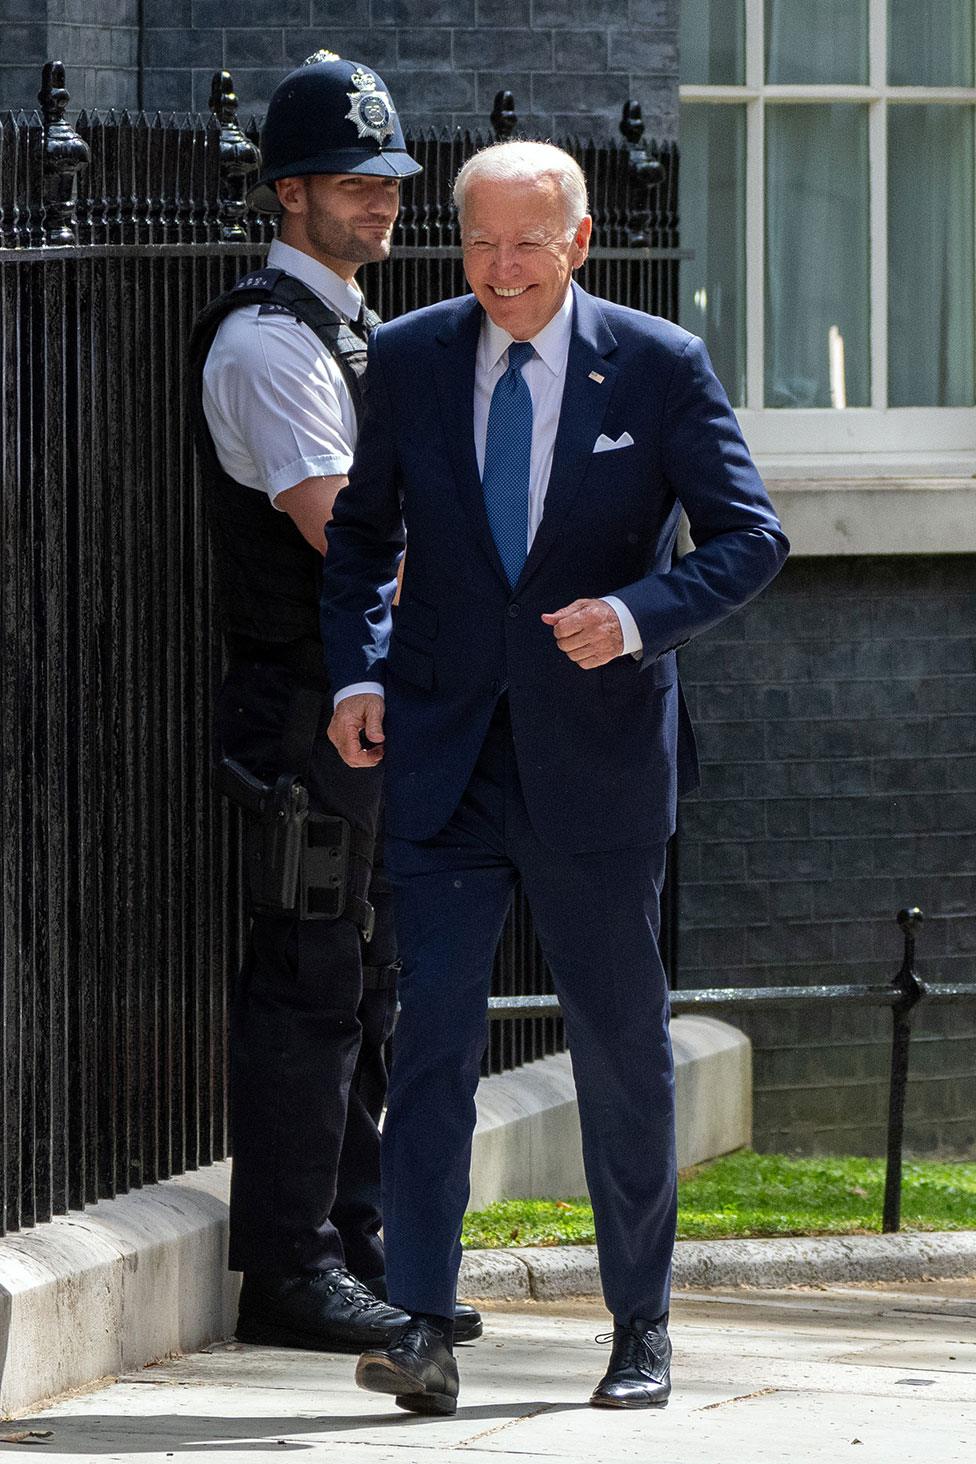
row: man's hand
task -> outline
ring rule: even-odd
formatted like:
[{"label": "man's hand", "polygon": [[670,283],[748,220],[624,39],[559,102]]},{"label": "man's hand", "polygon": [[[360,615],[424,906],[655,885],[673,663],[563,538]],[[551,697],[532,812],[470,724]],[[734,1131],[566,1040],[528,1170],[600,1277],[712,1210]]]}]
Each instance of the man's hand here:
[{"label": "man's hand", "polygon": [[[373,693],[360,693],[341,700],[334,712],[327,734],[345,763],[351,767],[372,767],[383,759],[383,721],[385,706],[384,698]],[[360,736],[362,732],[368,742],[381,745],[364,748]]]},{"label": "man's hand", "polygon": [[558,647],[583,669],[592,669],[608,663],[622,653],[624,648],[623,634],[619,619],[614,609],[601,599],[580,599],[553,613],[541,615],[542,621],[553,628]]}]

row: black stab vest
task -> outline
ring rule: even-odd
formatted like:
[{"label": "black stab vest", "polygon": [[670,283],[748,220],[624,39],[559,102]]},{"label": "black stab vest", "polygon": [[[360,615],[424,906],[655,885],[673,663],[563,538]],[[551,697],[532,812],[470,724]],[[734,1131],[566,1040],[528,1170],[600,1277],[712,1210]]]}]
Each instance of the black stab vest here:
[{"label": "black stab vest", "polygon": [[[366,367],[366,342],[303,283],[279,269],[267,268],[247,274],[235,287],[208,305],[195,321],[189,344],[189,409],[201,467],[205,506],[214,560],[218,614],[224,633],[277,644],[301,640],[320,640],[319,609],[322,556],[311,547],[288,515],[274,509],[266,493],[239,483],[222,469],[203,409],[203,372],[218,326],[233,311],[256,303],[269,311],[293,315],[311,329],[332,354],[349,388],[358,422],[362,407],[361,377]],[[379,322],[379,317],[366,310],[364,320],[367,335]]]}]

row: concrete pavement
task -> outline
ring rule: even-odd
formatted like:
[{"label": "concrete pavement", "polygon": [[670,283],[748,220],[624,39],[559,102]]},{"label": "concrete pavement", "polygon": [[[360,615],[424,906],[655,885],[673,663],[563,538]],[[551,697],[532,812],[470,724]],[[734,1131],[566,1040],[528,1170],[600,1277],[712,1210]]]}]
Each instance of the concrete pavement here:
[{"label": "concrete pavement", "polygon": [[423,1464],[439,1455],[452,1462],[478,1455],[601,1464],[658,1459],[703,1464],[925,1464],[971,1464],[976,1455],[976,1284],[976,1280],[898,1286],[769,1291],[685,1292],[676,1295],[672,1317],[675,1393],[667,1410],[618,1413],[586,1407],[588,1393],[605,1366],[607,1350],[592,1339],[608,1325],[604,1311],[593,1301],[499,1304],[486,1311],[486,1337],[459,1352],[462,1380],[461,1406],[455,1418],[431,1421],[400,1413],[385,1399],[354,1388],[351,1358],[226,1344],[129,1374],[97,1392],[72,1397],[0,1428],[0,1453],[14,1453],[36,1442],[50,1464],[111,1459],[149,1464],[173,1458],[219,1456],[223,1464],[256,1464],[294,1452],[335,1464]]}]

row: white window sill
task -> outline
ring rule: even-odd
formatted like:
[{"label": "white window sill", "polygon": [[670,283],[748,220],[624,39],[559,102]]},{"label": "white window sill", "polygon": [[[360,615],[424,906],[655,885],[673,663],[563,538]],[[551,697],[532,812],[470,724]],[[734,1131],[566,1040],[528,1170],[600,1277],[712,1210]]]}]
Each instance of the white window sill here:
[{"label": "white window sill", "polygon": [[796,556],[939,554],[976,553],[976,477],[971,473],[967,476],[863,476],[833,477],[764,475],[768,489]]}]

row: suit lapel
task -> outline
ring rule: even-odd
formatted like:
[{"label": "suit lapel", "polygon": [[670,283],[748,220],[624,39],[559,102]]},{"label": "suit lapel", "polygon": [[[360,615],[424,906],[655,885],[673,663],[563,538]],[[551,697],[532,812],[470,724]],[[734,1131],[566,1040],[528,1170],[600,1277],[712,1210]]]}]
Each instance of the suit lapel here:
[{"label": "suit lapel", "polygon": [[441,408],[443,429],[453,468],[459,497],[470,518],[475,535],[496,571],[507,585],[507,579],[494,542],[486,515],[482,485],[478,470],[473,425],[476,356],[483,311],[472,295],[462,299],[457,310],[439,331],[437,338],[440,347],[436,385]]},{"label": "suit lapel", "polygon": [[615,339],[598,304],[574,283],[575,311],[560,414],[543,516],[517,587],[521,588],[537,570],[556,541],[565,519],[579,492],[585,473],[591,462],[593,446],[598,436],[618,371],[606,358],[616,347]]}]

